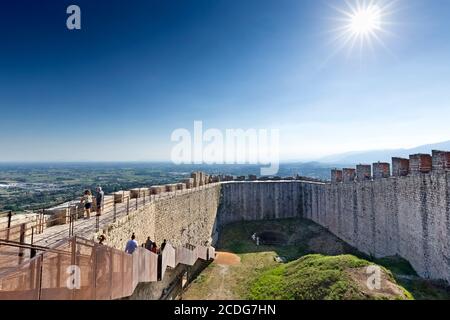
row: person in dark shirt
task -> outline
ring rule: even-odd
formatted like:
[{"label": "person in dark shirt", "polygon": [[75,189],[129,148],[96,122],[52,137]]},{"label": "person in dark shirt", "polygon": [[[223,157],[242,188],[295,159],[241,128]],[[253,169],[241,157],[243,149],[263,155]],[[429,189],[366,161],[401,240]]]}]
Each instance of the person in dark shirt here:
[{"label": "person in dark shirt", "polygon": [[98,238],[100,246],[101,245],[105,244],[103,243],[106,239],[105,235],[101,234],[103,235],[100,235]]},{"label": "person in dark shirt", "polygon": [[145,243],[145,247],[146,249],[151,251],[153,243],[153,241],[149,238],[151,237],[148,237]]},{"label": "person in dark shirt", "polygon": [[161,252],[161,254],[164,249],[167,243],[166,239],[164,239],[162,245],[161,243],[160,252]]}]

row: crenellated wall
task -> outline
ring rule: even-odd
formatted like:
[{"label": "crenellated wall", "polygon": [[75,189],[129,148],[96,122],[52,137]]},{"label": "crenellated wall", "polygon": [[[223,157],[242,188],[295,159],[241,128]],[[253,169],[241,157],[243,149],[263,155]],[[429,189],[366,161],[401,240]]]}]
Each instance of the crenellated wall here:
[{"label": "crenellated wall", "polygon": [[428,278],[450,280],[450,157],[448,153],[433,152],[433,169],[429,158],[424,155],[412,155],[409,169],[406,159],[395,159],[395,173],[391,177],[388,163],[376,163],[372,180],[369,165],[360,165],[355,171],[347,168],[344,180],[339,169],[333,170],[331,183],[316,182],[299,180],[253,181],[226,181],[218,183],[210,183],[213,179],[196,172],[189,184],[193,184],[194,188],[167,195],[153,201],[144,207],[110,226],[107,231],[107,242],[121,249],[133,231],[141,244],[148,236],[160,243],[164,238],[176,245],[189,243],[195,245],[214,243],[221,227],[232,222],[300,217],[308,218],[325,227],[340,238],[364,253],[378,257],[398,255],[408,260],[420,276]]},{"label": "crenellated wall", "polygon": [[105,230],[99,231],[106,234],[106,243],[109,245],[119,249],[123,249],[131,234],[135,233],[136,239],[140,244],[145,242],[148,236],[159,245],[166,238],[172,245],[177,246],[188,244],[195,245],[203,245],[214,242],[214,237],[217,237],[215,227],[220,198],[220,184],[210,184],[199,188],[185,190],[176,194],[165,195],[155,199],[139,209],[111,224]]},{"label": "crenellated wall", "polygon": [[[368,254],[378,257],[398,255],[408,260],[421,276],[429,278],[444,279],[450,282],[450,246],[449,173],[441,172],[436,172],[428,174],[419,174],[403,177],[395,177],[371,181],[347,183],[326,184],[319,186],[305,183],[303,187],[304,209],[304,216],[326,227],[336,235],[351,245]],[[320,199],[318,208],[314,204],[314,199]]]},{"label": "crenellated wall", "polygon": [[230,182],[222,184],[222,199],[218,220],[221,226],[231,222],[299,217],[310,219],[327,228],[337,236],[364,253],[378,257],[398,255],[408,260],[420,276],[428,278],[450,280],[450,172],[438,171],[431,173],[371,180],[342,183],[316,183],[299,181],[241,182]]}]

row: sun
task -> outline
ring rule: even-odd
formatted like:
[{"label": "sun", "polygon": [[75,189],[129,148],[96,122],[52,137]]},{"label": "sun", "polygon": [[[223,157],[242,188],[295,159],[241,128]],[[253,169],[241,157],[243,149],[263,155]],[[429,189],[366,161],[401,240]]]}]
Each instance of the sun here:
[{"label": "sun", "polygon": [[376,5],[372,5],[365,8],[361,8],[353,13],[350,21],[349,28],[355,36],[365,36],[371,34],[380,30],[382,23],[382,18],[381,11],[380,7]]},{"label": "sun", "polygon": [[337,27],[331,31],[335,35],[332,42],[337,44],[336,53],[347,48],[350,54],[357,47],[361,54],[367,47],[374,51],[375,45],[379,45],[389,51],[384,42],[384,38],[388,35],[393,35],[389,29],[392,24],[389,20],[392,16],[397,0],[344,0],[345,5],[340,7],[331,6],[338,12],[339,16],[332,19],[337,22]]}]

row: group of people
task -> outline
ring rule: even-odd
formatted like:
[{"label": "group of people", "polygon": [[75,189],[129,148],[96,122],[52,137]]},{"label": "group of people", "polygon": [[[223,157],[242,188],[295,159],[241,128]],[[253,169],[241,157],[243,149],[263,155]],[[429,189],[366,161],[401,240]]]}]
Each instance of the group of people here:
[{"label": "group of people", "polygon": [[163,251],[167,243],[166,239],[164,239],[162,243],[160,248],[158,248],[157,244],[150,239],[150,237],[148,237],[144,245],[142,246],[144,247],[148,250],[154,253],[159,254]]},{"label": "group of people", "polygon": [[[164,239],[162,243],[160,248],[158,248],[157,244],[150,239],[150,237],[148,237],[146,241],[142,246],[143,247],[152,252],[156,254],[161,254],[163,251],[167,243],[166,239]],[[139,246],[134,233],[133,233],[130,240],[127,242],[125,250],[126,253],[133,254],[133,253],[138,247]]]},{"label": "group of people", "polygon": [[93,208],[93,199],[94,199],[91,191],[89,190],[85,190],[83,195],[80,201],[80,203],[84,204],[85,219],[89,219],[90,218],[91,210],[95,210],[97,216],[100,216],[102,212],[101,213],[102,209],[104,200],[104,193],[101,187],[99,185],[96,189],[96,194],[95,198],[96,202],[96,208]]}]

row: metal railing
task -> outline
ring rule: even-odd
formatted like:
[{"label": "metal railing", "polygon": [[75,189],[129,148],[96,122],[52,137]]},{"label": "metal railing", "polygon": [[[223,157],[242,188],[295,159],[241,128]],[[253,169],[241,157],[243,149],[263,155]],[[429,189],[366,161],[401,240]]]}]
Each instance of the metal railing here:
[{"label": "metal railing", "polygon": [[[89,237],[100,230],[115,222],[119,219],[135,212],[149,205],[155,201],[172,198],[172,197],[195,192],[219,184],[217,183],[210,184],[188,189],[165,192],[158,194],[148,194],[139,192],[140,197],[133,199],[128,198],[119,204],[114,201],[105,208],[103,202],[103,208],[101,216],[96,216],[95,212],[91,213],[91,218],[87,220],[83,219],[84,211],[82,204],[73,204],[67,206],[65,215],[57,215],[51,216],[47,214],[48,210],[42,209],[37,212],[33,212],[36,216],[36,220],[32,222],[19,223],[14,225],[8,224],[8,227],[0,230],[0,240],[15,241],[25,244],[46,246],[47,247],[52,246],[62,239],[75,236]],[[0,245],[0,269],[5,262],[4,256],[11,256],[10,248],[4,253],[5,248]],[[24,259],[29,258],[25,254]],[[15,259],[19,263],[23,261]],[[11,260],[8,265],[14,262]]]},{"label": "metal railing", "polygon": [[117,299],[131,296],[139,282],[153,282],[163,279],[167,268],[174,268],[179,264],[193,265],[198,259],[209,260],[214,258],[215,250],[211,247],[180,247],[174,248],[168,243],[162,253],[158,255],[144,248],[140,247],[131,255],[119,250],[78,237],[73,237],[62,241],[55,246],[46,250],[11,270],[0,273],[0,300],[104,300]]},{"label": "metal railing", "polygon": [[[184,194],[190,194],[218,184],[213,183],[206,186],[169,192],[165,192],[155,195],[150,195],[134,199],[135,203],[131,206],[129,201],[121,203],[115,203],[102,213],[101,217],[95,217],[93,212],[93,218],[86,220],[80,218],[79,205],[68,206],[66,216],[48,216],[45,209],[38,211],[35,221],[30,221],[23,223],[13,224],[9,223],[7,228],[0,230],[0,274],[11,271],[18,270],[27,263],[38,263],[35,260],[38,253],[49,248],[53,248],[60,243],[76,236],[78,240],[83,237],[92,238],[93,234],[117,221],[121,218],[126,216],[150,204],[155,201],[167,199]],[[193,258],[190,258],[189,254],[180,249],[177,262],[172,258],[164,258],[165,267],[180,263],[191,263]],[[160,271],[162,277],[164,276],[165,268]],[[29,264],[27,268],[33,268]]]}]

